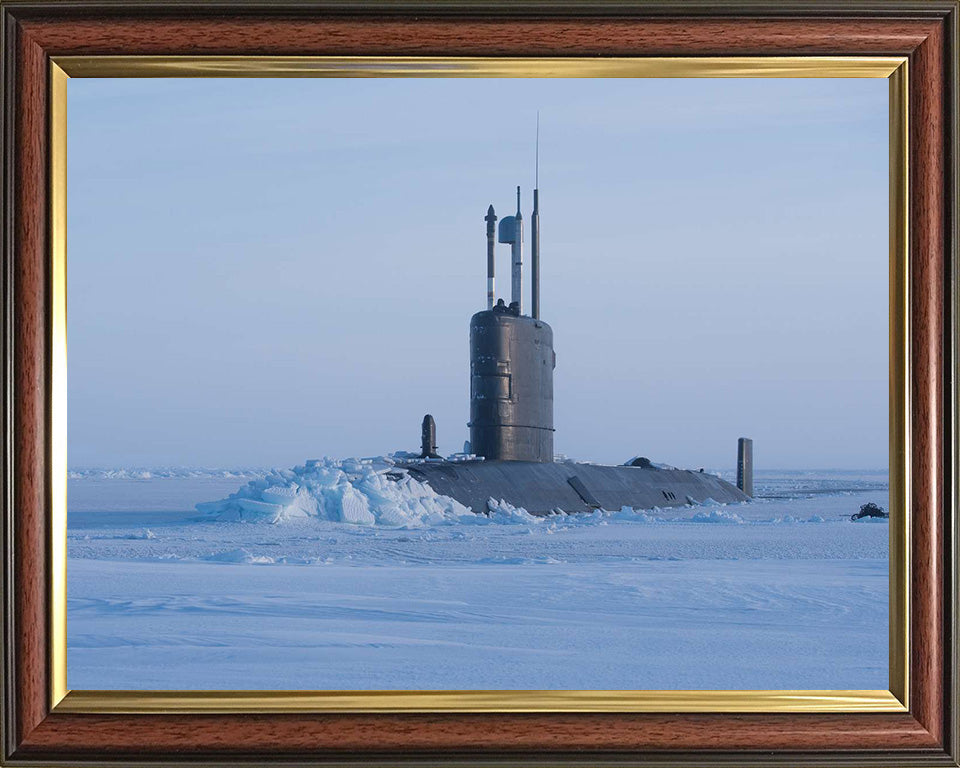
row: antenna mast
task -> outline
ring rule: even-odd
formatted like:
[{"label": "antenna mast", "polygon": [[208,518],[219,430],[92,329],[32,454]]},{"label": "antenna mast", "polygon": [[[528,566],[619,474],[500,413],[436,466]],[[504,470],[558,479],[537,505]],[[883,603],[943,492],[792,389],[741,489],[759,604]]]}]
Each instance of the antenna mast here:
[{"label": "antenna mast", "polygon": [[535,189],[537,189],[539,185],[538,181],[539,169],[539,134],[540,114],[538,109],[537,113],[536,128],[535,159],[536,157],[535,168]]},{"label": "antenna mast", "polygon": [[517,211],[514,218],[514,236],[511,242],[512,264],[512,283],[511,304],[516,304],[518,313],[522,315],[522,251],[523,233],[522,216],[520,208],[521,204],[520,187],[517,186]]},{"label": "antenna mast", "polygon": [[535,156],[535,187],[533,193],[533,209],[531,227],[531,315],[535,320],[540,318],[540,247],[539,216],[539,109],[537,113]]},{"label": "antenna mast", "polygon": [[493,309],[495,301],[495,237],[497,216],[491,203],[484,219],[486,223],[487,251],[487,310]]}]

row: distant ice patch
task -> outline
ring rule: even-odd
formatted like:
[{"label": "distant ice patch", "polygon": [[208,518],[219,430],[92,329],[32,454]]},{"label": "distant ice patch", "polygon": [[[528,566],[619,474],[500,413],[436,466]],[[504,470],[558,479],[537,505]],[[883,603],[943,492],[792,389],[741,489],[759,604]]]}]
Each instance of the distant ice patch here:
[{"label": "distant ice patch", "polygon": [[691,517],[692,522],[703,523],[736,524],[741,524],[745,522],[743,518],[738,514],[721,509],[715,509],[708,511],[702,511],[698,512]]},{"label": "distant ice patch", "polygon": [[629,506],[622,506],[620,510],[605,513],[610,519],[623,521],[648,523],[661,521],[663,520],[651,514],[649,510],[636,510]]},{"label": "distant ice patch", "polygon": [[269,471],[261,468],[238,468],[230,469],[183,467],[164,467],[160,468],[80,468],[70,469],[67,474],[68,480],[148,480],[171,479],[181,480],[186,479],[241,479],[265,477]]},{"label": "distant ice patch", "polygon": [[237,549],[210,555],[203,558],[204,560],[212,562],[252,564],[272,564],[275,562],[273,558],[261,555],[255,555],[243,548]]}]

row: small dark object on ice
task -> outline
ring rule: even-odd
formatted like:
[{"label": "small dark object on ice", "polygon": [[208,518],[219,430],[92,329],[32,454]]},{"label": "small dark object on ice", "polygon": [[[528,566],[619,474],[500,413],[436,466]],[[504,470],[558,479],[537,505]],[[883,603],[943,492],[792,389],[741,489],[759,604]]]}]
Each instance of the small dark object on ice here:
[{"label": "small dark object on ice", "polygon": [[861,506],[859,512],[851,515],[851,520],[855,521],[865,517],[884,518],[888,518],[889,514],[880,507],[873,503],[868,503]]}]

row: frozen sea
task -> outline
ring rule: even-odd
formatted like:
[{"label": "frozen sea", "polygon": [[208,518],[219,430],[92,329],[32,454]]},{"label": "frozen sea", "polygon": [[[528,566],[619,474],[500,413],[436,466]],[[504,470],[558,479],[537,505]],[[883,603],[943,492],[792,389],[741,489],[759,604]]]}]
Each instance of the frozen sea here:
[{"label": "frozen sea", "polygon": [[[262,499],[282,499],[290,475],[250,470],[93,470],[71,472],[68,491],[68,685],[76,689],[887,689],[888,524],[848,519],[866,501],[888,507],[887,471],[757,472],[755,501],[748,503],[534,518],[512,509],[487,517],[454,514],[367,518],[314,514],[215,515],[199,513],[195,505],[228,497],[249,482],[244,509],[270,508]],[[341,496],[342,509],[356,509],[356,499]]]}]

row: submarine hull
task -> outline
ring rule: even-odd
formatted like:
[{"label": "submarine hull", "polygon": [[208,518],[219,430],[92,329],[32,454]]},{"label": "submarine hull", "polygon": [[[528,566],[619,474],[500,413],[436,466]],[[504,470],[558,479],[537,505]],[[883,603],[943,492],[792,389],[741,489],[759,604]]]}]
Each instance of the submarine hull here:
[{"label": "submarine hull", "polygon": [[748,502],[749,497],[733,485],[712,474],[688,470],[582,464],[567,462],[481,461],[447,462],[441,461],[407,465],[405,469],[415,479],[427,483],[438,493],[453,498],[477,512],[487,512],[489,499],[504,500],[533,514],[544,515],[560,510],[570,513],[589,512],[595,509],[619,510],[623,506],[644,509],[701,503],[709,499],[721,503]]}]

